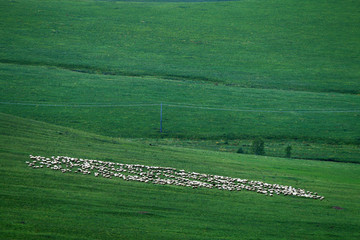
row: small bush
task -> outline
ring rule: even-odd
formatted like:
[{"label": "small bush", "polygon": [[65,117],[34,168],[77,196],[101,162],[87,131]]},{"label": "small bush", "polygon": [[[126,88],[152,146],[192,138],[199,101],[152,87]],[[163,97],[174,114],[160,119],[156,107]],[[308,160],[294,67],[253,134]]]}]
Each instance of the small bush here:
[{"label": "small bush", "polygon": [[243,149],[240,147],[237,151],[237,153],[242,154],[244,153]]},{"label": "small bush", "polygon": [[287,158],[291,158],[291,152],[292,148],[289,144],[285,149],[285,157]]},{"label": "small bush", "polygon": [[265,154],[264,145],[264,141],[261,139],[255,139],[253,142],[251,147],[253,154],[259,155],[263,155]]}]

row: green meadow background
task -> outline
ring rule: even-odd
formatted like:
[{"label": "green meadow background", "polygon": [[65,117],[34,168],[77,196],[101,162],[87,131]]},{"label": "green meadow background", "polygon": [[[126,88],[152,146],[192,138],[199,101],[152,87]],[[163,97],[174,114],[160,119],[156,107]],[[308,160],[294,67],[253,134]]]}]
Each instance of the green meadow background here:
[{"label": "green meadow background", "polygon": [[[0,0],[0,199],[0,238],[5,239],[309,239],[358,239],[360,224],[360,170],[360,44],[360,2],[351,0],[339,1],[252,0],[232,1],[100,1]],[[304,188],[326,196],[324,201],[281,196],[267,197],[250,192],[233,192],[152,185],[54,172],[48,169],[29,169],[25,163],[29,154],[46,156],[61,155],[129,163],[175,167],[197,172],[252,179]],[[252,140],[262,138],[265,143],[265,156],[254,156],[251,150]],[[284,158],[287,145],[292,147],[291,158]],[[160,134],[160,107],[162,103],[163,122]],[[236,153],[240,147],[244,154]]]}]

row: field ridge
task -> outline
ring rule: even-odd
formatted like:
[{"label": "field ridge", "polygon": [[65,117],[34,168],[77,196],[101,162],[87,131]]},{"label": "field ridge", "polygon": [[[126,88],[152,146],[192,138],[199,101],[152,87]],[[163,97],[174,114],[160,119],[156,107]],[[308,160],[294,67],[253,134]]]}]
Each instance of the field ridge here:
[{"label": "field ridge", "polygon": [[87,65],[82,65],[59,63],[51,63],[35,61],[17,60],[4,59],[0,59],[0,63],[5,64],[10,64],[14,65],[27,66],[52,67],[79,73],[99,75],[105,75],[131,77],[149,77],[156,78],[160,80],[188,81],[192,81],[194,83],[199,83],[203,82],[212,83],[216,85],[220,85],[250,89],[278,90],[294,92],[324,93],[334,93],[354,95],[358,96],[359,94],[358,90],[338,90],[334,89],[328,90],[324,90],[320,91],[315,89],[280,89],[275,87],[265,86],[245,86],[236,82],[230,83],[224,80],[212,78],[204,76],[187,75],[165,74],[148,73],[144,72],[128,71],[109,69]]},{"label": "field ridge", "polygon": [[[88,74],[107,75],[117,76],[134,77],[154,77],[159,79],[170,80],[180,80],[212,82],[217,84],[225,82],[218,79],[212,79],[207,77],[201,76],[192,76],[171,74],[165,75],[151,74],[147,73],[133,72],[127,72],[119,70],[100,68],[95,67],[86,65],[79,65],[59,63],[50,63],[33,61],[17,60],[0,59],[0,63],[6,64],[10,64],[26,66],[54,67],[66,70]],[[232,84],[228,83],[227,86],[241,86],[234,83]]]}]

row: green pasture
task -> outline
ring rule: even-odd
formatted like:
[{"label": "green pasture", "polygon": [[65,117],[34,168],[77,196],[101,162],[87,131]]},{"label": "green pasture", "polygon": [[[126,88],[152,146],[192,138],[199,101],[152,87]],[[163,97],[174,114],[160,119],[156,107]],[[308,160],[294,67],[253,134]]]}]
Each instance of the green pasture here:
[{"label": "green pasture", "polygon": [[[360,2],[352,0],[337,1],[255,0],[224,1],[180,0],[77,0],[0,0],[0,239],[250,239],[360,239],[360,44]],[[46,156],[61,155],[126,163],[174,167],[191,171],[257,180],[302,188],[326,196],[324,201],[284,196],[269,197],[247,191],[231,192],[209,189],[192,189],[173,186],[164,186],[56,172],[49,169],[31,169],[26,164],[29,154]],[[265,141],[265,156],[252,156],[251,143],[259,137]],[[292,147],[291,158],[284,158],[287,145]],[[160,107],[161,103],[163,120],[160,134]],[[243,153],[236,153],[240,147]]]},{"label": "green pasture", "polygon": [[[285,140],[265,139],[264,150],[266,156],[286,157],[285,149],[289,146],[291,147],[291,158],[302,159],[308,159],[324,161],[335,161],[359,163],[358,159],[360,149],[358,145],[348,144],[330,144],[319,142],[307,142],[300,140],[291,140],[287,139]],[[242,154],[253,154],[252,147],[253,140],[247,139],[240,139],[230,140],[226,139],[214,140],[203,140],[181,139],[167,138],[155,139],[141,138],[139,139],[132,139],[132,141],[147,144],[162,146],[173,146],[189,148],[210,150],[214,151],[238,153],[239,149],[242,151]]]},{"label": "green pasture", "polygon": [[[203,140],[209,145],[204,148],[235,152],[239,146],[245,149],[254,138],[264,138],[268,156],[283,156],[285,145],[293,144],[293,157],[299,158],[355,162],[359,162],[359,68],[359,16],[356,11],[359,4],[355,1],[243,1],[188,2],[126,1],[21,1],[0,1],[0,68],[1,112],[69,127],[112,137],[143,138],[145,142],[166,138],[165,144],[179,140],[192,141],[191,147],[201,147]],[[163,103],[163,133],[159,134],[159,119],[160,103]],[[233,142],[228,146],[217,148],[212,146],[221,140]],[[83,106],[99,104],[106,107]],[[156,104],[152,106],[137,106],[144,104]]]},{"label": "green pasture", "polygon": [[[213,142],[224,140],[232,140],[232,150],[235,151],[244,144],[248,146],[255,137],[262,137],[266,141],[267,155],[283,156],[285,147],[290,144],[294,146],[293,157],[355,162],[359,162],[360,98],[354,95],[334,93],[321,93],[264,89],[250,89],[192,81],[168,80],[146,77],[130,77],[80,73],[57,68],[34,66],[19,66],[11,64],[0,64],[1,88],[3,94],[0,98],[0,108],[2,112],[83,130],[107,136],[131,138],[149,138],[153,139],[166,138],[186,140],[209,140]],[[163,133],[159,133],[160,123],[160,103],[164,103],[163,108]],[[200,145],[193,141],[194,146]]]},{"label": "green pasture", "polygon": [[[0,174],[1,178],[0,233],[2,239],[195,239],[359,239],[360,215],[359,199],[360,193],[359,164],[296,160],[235,154],[183,148],[145,145],[116,138],[111,138],[0,113],[0,156],[1,162]],[[32,169],[25,164],[29,154],[37,154],[46,156],[63,155],[127,163],[136,163],[163,166],[169,166],[198,172],[245,178],[299,187],[322,194],[327,198],[323,201],[283,196],[268,197],[252,192],[229,192],[207,189],[193,189],[171,186],[161,186],[88,176],[55,172],[49,169]]]},{"label": "green pasture", "polygon": [[19,0],[14,1],[0,0],[0,62],[27,65],[38,65],[53,66],[93,73],[138,76],[155,76],[159,78],[174,78],[206,81],[250,88],[297,90],[319,92],[338,92],[359,94],[359,82],[360,30],[359,1],[347,0],[342,1],[252,0],[217,2],[134,2],[81,0],[83,1]]}]

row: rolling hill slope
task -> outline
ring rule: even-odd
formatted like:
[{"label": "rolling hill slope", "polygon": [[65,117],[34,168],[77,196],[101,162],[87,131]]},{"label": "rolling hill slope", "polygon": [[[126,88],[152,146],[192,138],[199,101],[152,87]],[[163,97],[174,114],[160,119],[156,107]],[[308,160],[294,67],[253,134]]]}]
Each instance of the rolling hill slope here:
[{"label": "rolling hill slope", "polygon": [[[360,239],[360,213],[360,88],[359,1],[347,0],[342,1],[250,0],[235,1],[171,0],[128,1],[64,0],[0,0],[0,239],[250,239]],[[31,169],[24,162],[29,160],[29,154],[46,156],[59,155],[124,163],[171,167],[188,171],[256,180],[302,188],[326,196],[324,201],[287,196],[266,196],[247,191],[222,191],[215,189],[194,189],[169,185],[164,186],[55,171],[48,169]],[[258,137],[264,139],[266,156],[251,155],[251,142]],[[283,158],[286,146],[292,146],[292,158]],[[162,106],[163,133],[159,132],[160,106]],[[246,154],[235,154],[240,147]]]},{"label": "rolling hill slope", "polygon": [[[102,239],[117,238],[140,239],[233,239],[246,238],[277,239],[281,238],[302,239],[355,239],[359,237],[358,229],[360,225],[359,217],[359,165],[352,164],[270,158],[169,147],[150,146],[88,133],[4,114],[0,114],[1,199],[1,238],[52,239]],[[318,192],[327,197],[323,201],[281,196],[268,197],[251,192],[226,192],[213,189],[193,189],[171,186],[163,186],[71,174],[64,174],[47,169],[30,169],[25,163],[29,154],[54,155],[63,155],[127,163],[135,163],[182,168],[193,171],[245,178],[295,186]]]},{"label": "rolling hill slope", "polygon": [[[250,144],[251,140],[259,136],[265,139],[268,154],[274,156],[283,156],[285,147],[290,144],[294,147],[293,157],[313,159],[355,162],[359,162],[359,140],[360,124],[358,120],[360,115],[360,97],[354,95],[334,93],[316,93],[312,92],[241,88],[232,86],[223,86],[194,81],[164,80],[156,78],[127,77],[80,73],[58,68],[33,66],[21,66],[10,64],[0,64],[1,85],[0,108],[2,112],[74,128],[112,137],[141,138],[168,138],[185,140],[192,139],[194,146],[198,146],[197,140],[219,141],[232,141],[234,151],[241,146]],[[159,134],[160,108],[163,102],[163,133]]]},{"label": "rolling hill slope", "polygon": [[359,93],[359,62],[360,50],[358,42],[360,36],[359,25],[360,17],[357,11],[360,2],[351,0],[339,1],[318,1],[276,0],[268,1],[258,0],[194,3],[179,2],[175,3],[104,1],[55,1],[19,0],[17,1],[0,1],[1,14],[0,19],[0,46],[0,62],[33,65],[57,66],[80,71],[120,75],[155,76],[163,78],[175,78],[206,81],[236,85],[240,87],[328,92]]},{"label": "rolling hill slope", "polygon": [[[209,146],[223,141],[231,144],[217,148],[233,151],[242,146],[248,153],[247,147],[254,138],[265,138],[268,156],[284,156],[284,148],[288,145],[293,145],[293,157],[298,158],[353,162],[359,162],[359,113],[360,109],[359,84],[359,16],[356,11],[359,3],[355,1],[275,1],[248,0],[244,1],[195,2],[70,1],[21,1],[0,1],[0,70],[1,112],[56,124],[112,137],[143,138],[168,138],[189,141],[196,147],[202,145],[198,141],[208,141]],[[159,103],[164,103],[164,133],[159,135]]]}]

